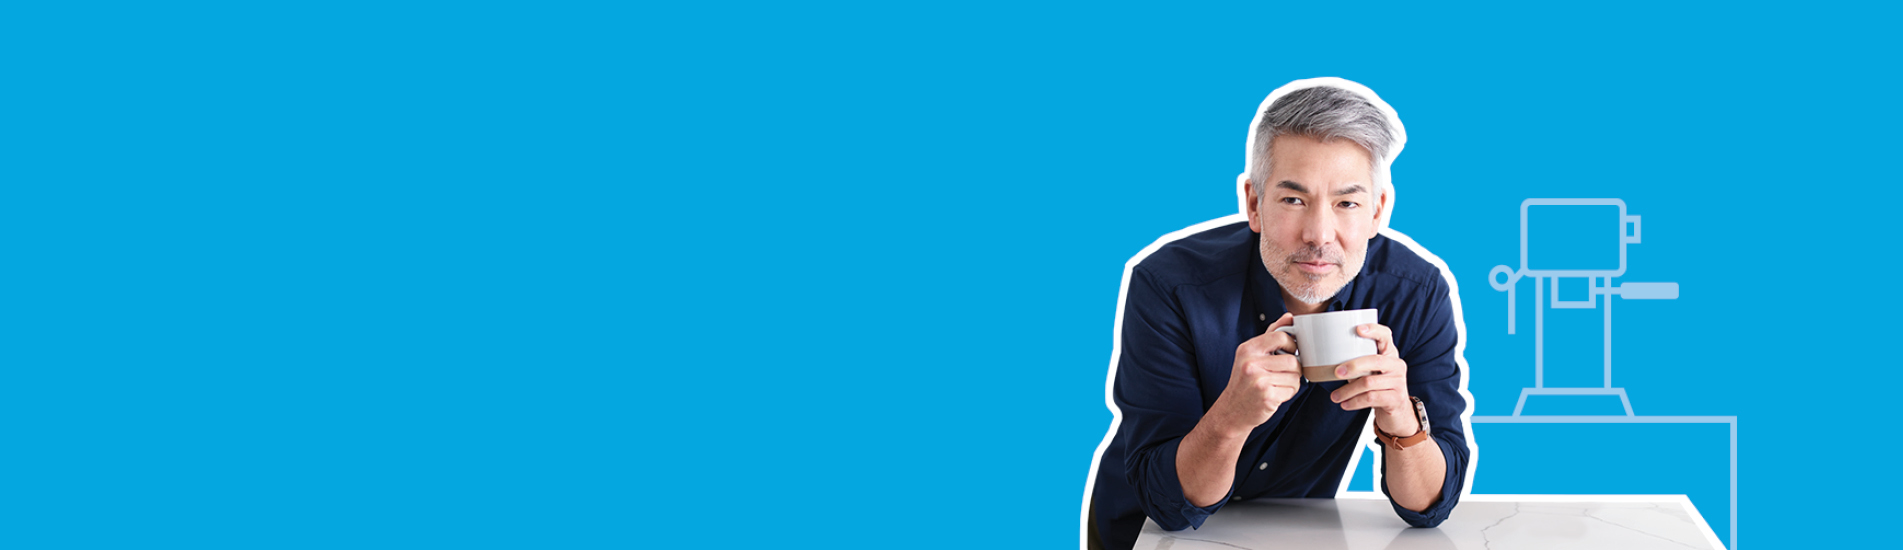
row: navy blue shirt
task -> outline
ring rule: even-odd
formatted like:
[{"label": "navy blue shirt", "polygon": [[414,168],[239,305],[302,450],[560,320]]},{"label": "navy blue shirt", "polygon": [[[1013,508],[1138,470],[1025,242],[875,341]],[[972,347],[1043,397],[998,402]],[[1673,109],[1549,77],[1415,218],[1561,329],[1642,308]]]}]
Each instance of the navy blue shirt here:
[{"label": "navy blue shirt", "polygon": [[[1333,498],[1347,466],[1361,447],[1357,440],[1371,410],[1345,411],[1328,396],[1347,382],[1307,382],[1264,423],[1250,433],[1241,452],[1230,494],[1212,506],[1198,508],[1185,498],[1175,464],[1178,446],[1227,387],[1237,346],[1260,334],[1286,311],[1278,283],[1265,269],[1259,251],[1259,235],[1242,222],[1206,230],[1160,247],[1131,270],[1127,283],[1113,396],[1122,418],[1114,438],[1099,462],[1091,512],[1106,548],[1127,548],[1133,545],[1146,516],[1168,531],[1196,527],[1228,501],[1257,498]],[[1446,475],[1438,502],[1421,514],[1393,505],[1400,518],[1412,526],[1433,527],[1444,521],[1458,500],[1469,458],[1465,430],[1459,418],[1469,405],[1460,392],[1461,366],[1457,356],[1458,330],[1447,284],[1439,268],[1384,235],[1370,239],[1363,268],[1329,302],[1327,310],[1378,309],[1377,322],[1390,328],[1400,356],[1408,365],[1408,393],[1424,400],[1431,425],[1431,439],[1445,455]]]}]

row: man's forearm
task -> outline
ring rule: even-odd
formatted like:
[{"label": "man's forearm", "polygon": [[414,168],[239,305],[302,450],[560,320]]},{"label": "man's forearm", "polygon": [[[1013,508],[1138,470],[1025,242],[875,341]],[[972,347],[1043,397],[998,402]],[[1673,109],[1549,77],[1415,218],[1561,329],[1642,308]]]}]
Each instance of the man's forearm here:
[{"label": "man's forearm", "polygon": [[1228,493],[1233,483],[1237,461],[1249,431],[1227,428],[1224,422],[1213,415],[1205,415],[1197,425],[1178,445],[1176,460],[1176,470],[1185,497],[1193,506],[1206,507],[1217,503]]},{"label": "man's forearm", "polygon": [[1431,438],[1401,450],[1386,447],[1384,457],[1384,471],[1386,484],[1395,503],[1407,509],[1421,513],[1436,503],[1444,484],[1446,469],[1446,461],[1438,441]]}]

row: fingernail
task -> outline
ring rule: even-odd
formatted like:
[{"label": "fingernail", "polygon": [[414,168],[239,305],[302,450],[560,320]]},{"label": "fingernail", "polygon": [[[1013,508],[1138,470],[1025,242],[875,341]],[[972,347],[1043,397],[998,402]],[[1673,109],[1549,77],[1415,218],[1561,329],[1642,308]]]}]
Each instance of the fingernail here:
[{"label": "fingernail", "polygon": [[1345,367],[1337,367],[1336,372],[1337,376],[1346,376],[1348,373],[1348,369]]}]

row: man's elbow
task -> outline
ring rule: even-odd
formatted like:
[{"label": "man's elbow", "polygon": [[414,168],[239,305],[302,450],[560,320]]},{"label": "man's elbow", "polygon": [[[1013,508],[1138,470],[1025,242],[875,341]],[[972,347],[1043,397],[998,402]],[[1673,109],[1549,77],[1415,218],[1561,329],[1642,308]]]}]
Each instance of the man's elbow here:
[{"label": "man's elbow", "polygon": [[1402,517],[1411,527],[1426,528],[1436,528],[1447,518],[1444,516],[1438,516],[1417,515],[1413,516]]},{"label": "man's elbow", "polygon": [[1419,508],[1406,505],[1398,501],[1390,501],[1397,513],[1410,527],[1431,528],[1438,527],[1451,513],[1453,506],[1442,502],[1438,495],[1434,500]]},{"label": "man's elbow", "polygon": [[1184,501],[1168,503],[1168,499],[1146,494],[1139,498],[1139,507],[1148,519],[1164,530],[1172,532],[1195,528],[1199,528],[1208,514]]},{"label": "man's elbow", "polygon": [[1426,514],[1439,500],[1439,495],[1437,493],[1422,501],[1404,501],[1399,498],[1395,498],[1395,504],[1400,507],[1418,514]]},{"label": "man's elbow", "polygon": [[1179,531],[1199,527],[1201,522],[1194,519],[1179,506],[1172,506],[1163,503],[1153,502],[1146,498],[1140,502],[1140,507],[1147,517],[1159,527],[1166,531]]}]

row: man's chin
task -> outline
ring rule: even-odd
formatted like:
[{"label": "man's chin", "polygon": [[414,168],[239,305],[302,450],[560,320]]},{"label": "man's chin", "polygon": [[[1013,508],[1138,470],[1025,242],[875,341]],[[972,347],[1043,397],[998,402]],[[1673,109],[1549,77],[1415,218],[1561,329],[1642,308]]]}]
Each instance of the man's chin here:
[{"label": "man's chin", "polygon": [[1330,290],[1325,289],[1322,284],[1305,284],[1303,285],[1284,285],[1284,291],[1301,302],[1308,304],[1317,304],[1325,302],[1338,293],[1341,287],[1337,286]]},{"label": "man's chin", "polygon": [[1316,295],[1314,296],[1298,296],[1300,295],[1294,297],[1305,304],[1320,304],[1327,300],[1329,297]]},{"label": "man's chin", "polygon": [[1321,289],[1329,285],[1331,277],[1327,275],[1319,275],[1293,272],[1277,280],[1286,288],[1299,288],[1309,290]]}]

